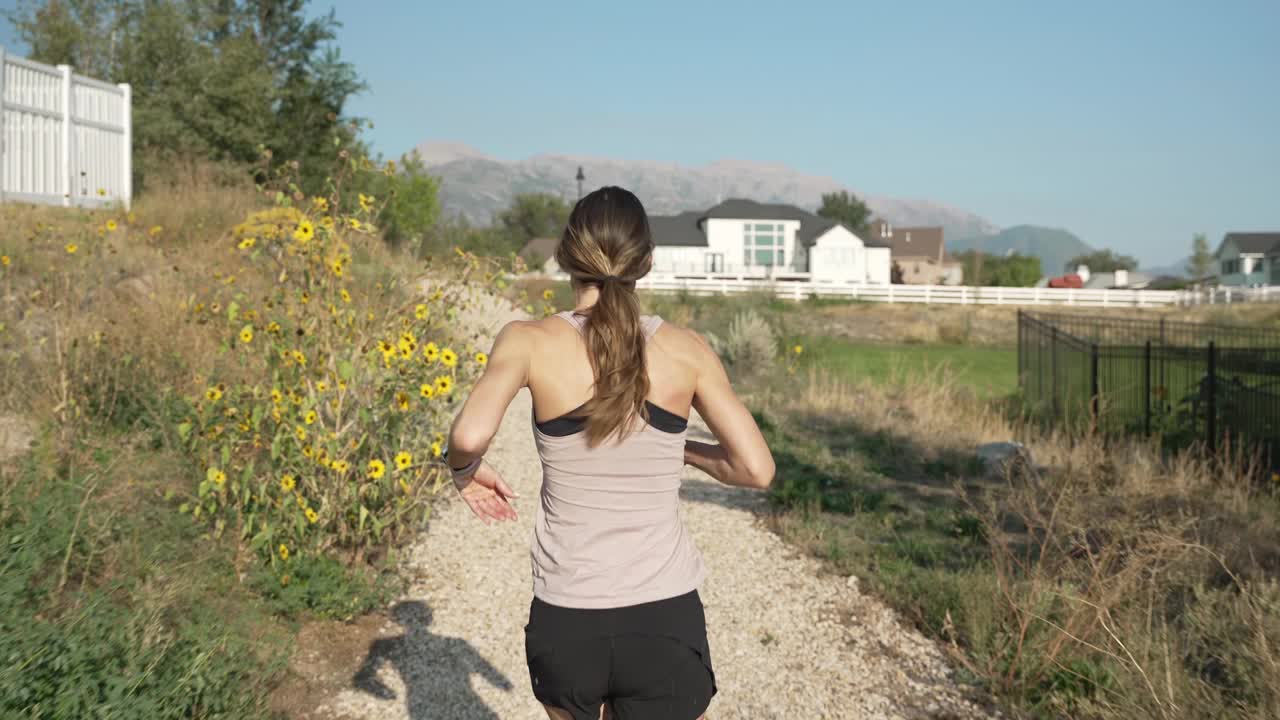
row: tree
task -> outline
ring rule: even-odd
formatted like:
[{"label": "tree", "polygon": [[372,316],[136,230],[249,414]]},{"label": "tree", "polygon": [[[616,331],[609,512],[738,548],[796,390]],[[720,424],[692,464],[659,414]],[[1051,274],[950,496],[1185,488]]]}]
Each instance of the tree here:
[{"label": "tree", "polygon": [[1193,235],[1192,248],[1192,254],[1186,267],[1186,271],[1192,279],[1202,279],[1211,274],[1213,268],[1214,256],[1210,250],[1207,239],[1204,233],[1197,233]]},{"label": "tree", "polygon": [[28,0],[7,14],[20,38],[29,46],[32,58],[50,64],[70,63],[78,72],[114,83],[127,82],[133,86],[135,144],[141,162],[134,164],[145,174],[148,163],[166,163],[178,158],[206,158],[245,165],[256,160],[263,145],[280,160],[299,160],[306,191],[319,191],[330,164],[335,134],[352,145],[356,135],[343,116],[346,101],[364,86],[353,69],[330,45],[339,25],[332,12],[308,19],[303,0]]},{"label": "tree", "polygon": [[558,236],[566,226],[571,209],[565,201],[558,196],[547,193],[523,193],[515,196],[510,206],[497,215],[497,229],[504,241],[504,252],[516,252],[530,240],[537,237]]},{"label": "tree", "polygon": [[384,173],[372,175],[365,191],[384,203],[380,218],[386,240],[393,246],[410,248],[420,256],[435,248],[429,247],[433,229],[439,220],[441,207],[438,196],[440,180],[428,173],[416,151],[402,157],[399,168],[390,168]]},{"label": "tree", "polygon": [[853,194],[846,191],[822,194],[822,204],[817,214],[822,217],[837,221],[860,237],[864,238],[868,235],[872,212],[866,204]]},{"label": "tree", "polygon": [[891,261],[890,275],[891,284],[904,284],[904,274],[903,270],[897,261],[895,260]]},{"label": "tree", "polygon": [[1117,254],[1108,248],[1077,256],[1068,261],[1064,269],[1068,272],[1072,272],[1080,265],[1086,265],[1092,273],[1105,272],[1113,272],[1117,270],[1125,270],[1132,271],[1137,269],[1138,261],[1131,256]]},{"label": "tree", "polygon": [[1029,287],[1035,285],[1042,275],[1040,258],[1013,253],[1003,256],[986,255],[978,251],[965,251],[956,255],[963,265],[966,282],[971,285],[984,286]]}]

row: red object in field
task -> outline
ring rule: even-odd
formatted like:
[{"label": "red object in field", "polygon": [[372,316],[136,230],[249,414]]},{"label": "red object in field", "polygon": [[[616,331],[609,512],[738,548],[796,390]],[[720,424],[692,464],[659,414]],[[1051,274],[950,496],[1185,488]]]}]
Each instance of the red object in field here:
[{"label": "red object in field", "polygon": [[1051,278],[1048,283],[1048,287],[1053,288],[1073,288],[1078,289],[1083,288],[1083,282],[1081,278],[1078,274],[1072,273],[1063,276]]}]

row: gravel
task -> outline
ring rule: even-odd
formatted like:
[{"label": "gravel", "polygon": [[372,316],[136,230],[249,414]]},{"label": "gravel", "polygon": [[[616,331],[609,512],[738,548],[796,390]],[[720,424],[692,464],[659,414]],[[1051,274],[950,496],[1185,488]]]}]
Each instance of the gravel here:
[{"label": "gravel", "polygon": [[[972,718],[992,716],[958,687],[936,644],[906,626],[882,603],[859,592],[857,578],[825,574],[818,562],[787,546],[757,518],[761,493],[722,486],[689,467],[683,492],[683,515],[708,565],[709,577],[701,589],[719,691],[708,712],[708,718]],[[397,638],[387,644],[383,662],[358,683],[336,695],[318,714],[346,718],[539,719],[547,716],[532,695],[523,649],[523,631],[532,597],[528,548],[540,482],[540,469],[531,433],[530,398],[523,390],[508,412],[487,458],[522,497],[517,500],[518,522],[485,526],[454,496],[441,502],[429,528],[408,551],[402,565],[412,584],[395,616],[404,627],[389,623],[382,631]],[[695,418],[690,432],[705,435],[704,426]]]}]

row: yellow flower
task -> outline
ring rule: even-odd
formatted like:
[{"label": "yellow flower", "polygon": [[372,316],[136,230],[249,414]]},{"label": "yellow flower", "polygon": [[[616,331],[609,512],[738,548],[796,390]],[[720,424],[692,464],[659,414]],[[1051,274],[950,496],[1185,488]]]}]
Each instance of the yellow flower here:
[{"label": "yellow flower", "polygon": [[239,338],[242,343],[247,344],[253,340],[254,334],[251,326],[246,325],[240,332]]},{"label": "yellow flower", "polygon": [[348,218],[347,222],[350,227],[355,230],[359,230],[361,227],[361,223],[358,219],[354,218]]},{"label": "yellow flower", "polygon": [[65,251],[69,254],[73,254],[77,252],[78,246],[74,243],[69,243],[65,245]]},{"label": "yellow flower", "polygon": [[349,292],[344,288],[340,290],[341,299],[346,303],[350,303],[352,298]]},{"label": "yellow flower", "polygon": [[318,418],[316,411],[312,410],[307,412],[304,418],[305,425],[311,425],[315,423]]},{"label": "yellow flower", "polygon": [[378,349],[383,353],[384,357],[388,359],[395,354],[396,350],[395,346],[393,346],[388,342],[384,340],[380,340],[378,343]]},{"label": "yellow flower", "polygon": [[305,244],[314,238],[314,225],[308,220],[304,220],[298,224],[293,233],[293,237],[300,242]]},{"label": "yellow flower", "polygon": [[395,395],[395,401],[398,408],[402,411],[406,411],[410,409],[410,400],[408,394],[402,391],[398,391]]},{"label": "yellow flower", "polygon": [[308,507],[305,511],[306,518],[311,524],[315,524],[318,520],[318,514],[312,509]]},{"label": "yellow flower", "polygon": [[304,426],[299,425],[295,427],[295,435],[300,442],[304,442],[307,438],[307,432]]},{"label": "yellow flower", "polygon": [[212,402],[216,402],[221,399],[222,393],[220,389],[216,387],[209,387],[205,393],[205,397]]},{"label": "yellow flower", "polygon": [[330,267],[331,271],[335,276],[339,277],[343,276],[343,267],[342,263],[340,259],[335,259],[330,262]]},{"label": "yellow flower", "polygon": [[415,317],[420,320],[424,320],[428,318],[429,312],[428,306],[424,304],[418,304],[415,308]]},{"label": "yellow flower", "polygon": [[305,497],[299,493],[295,497],[298,506],[305,509],[309,505]]},{"label": "yellow flower", "polygon": [[277,321],[271,321],[267,326],[267,331],[272,334],[279,334],[281,330],[281,327]]},{"label": "yellow flower", "polygon": [[364,212],[369,212],[375,199],[373,196],[367,196],[362,193],[360,193],[358,197],[360,207]]},{"label": "yellow flower", "polygon": [[0,255],[0,266],[4,266],[6,267],[10,265],[11,261],[9,256],[5,255]]},{"label": "yellow flower", "polygon": [[385,474],[386,467],[382,460],[378,459],[369,460],[368,467],[368,477],[375,479],[381,478]]},{"label": "yellow flower", "polygon": [[437,346],[434,342],[430,342],[423,348],[423,357],[426,362],[431,363],[435,362],[439,356],[440,352]]},{"label": "yellow flower", "polygon": [[443,450],[441,442],[437,441],[432,443],[431,450],[433,457],[441,457]]},{"label": "yellow flower", "polygon": [[220,470],[216,470],[212,475],[213,482],[220,487],[224,484],[226,480],[226,473]]},{"label": "yellow flower", "polygon": [[304,457],[311,458],[314,452],[313,447],[307,445],[302,448],[302,452]]},{"label": "yellow flower", "polygon": [[320,222],[323,227],[328,230],[332,230],[334,226],[335,222],[332,216],[327,215],[321,218]]},{"label": "yellow flower", "polygon": [[118,227],[117,221],[113,219],[108,219],[105,224],[106,230],[110,232],[114,232]]},{"label": "yellow flower", "polygon": [[300,351],[295,350],[292,354],[293,360],[300,366],[305,367],[307,362],[305,355]]},{"label": "yellow flower", "polygon": [[552,289],[548,288],[543,291],[542,296],[544,300],[550,301],[554,297],[554,293]]},{"label": "yellow flower", "polygon": [[148,231],[149,237],[154,238],[158,236],[163,230],[162,226],[157,225],[151,227]]},{"label": "yellow flower", "polygon": [[395,457],[395,462],[397,470],[405,470],[412,466],[413,459],[411,454],[406,451],[400,451]]},{"label": "yellow flower", "polygon": [[285,492],[292,492],[296,486],[296,481],[292,475],[286,474],[281,477],[280,482],[281,489]]},{"label": "yellow flower", "polygon": [[323,197],[317,196],[312,199],[313,208],[318,212],[327,212],[329,205],[328,200]]},{"label": "yellow flower", "polygon": [[413,351],[411,347],[404,346],[399,347],[401,358],[408,360],[413,357]]},{"label": "yellow flower", "polygon": [[301,304],[308,304],[310,299],[310,295],[307,291],[302,291],[299,297]]},{"label": "yellow flower", "polygon": [[324,392],[328,389],[327,381],[321,380],[315,383],[315,387],[317,392]]},{"label": "yellow flower", "polygon": [[455,367],[457,360],[457,356],[451,349],[447,348],[441,351],[440,356],[441,363],[448,367]]},{"label": "yellow flower", "polygon": [[438,393],[445,396],[451,392],[453,381],[451,377],[447,376],[438,376],[435,381],[435,385]]},{"label": "yellow flower", "polygon": [[283,400],[283,395],[278,388],[273,388],[271,391],[270,396],[274,404],[280,404]]},{"label": "yellow flower", "polygon": [[801,354],[803,351],[803,346],[798,344],[793,347],[793,352],[797,355]]},{"label": "yellow flower", "polygon": [[279,554],[282,560],[288,560],[290,553],[289,549],[286,544],[281,543],[279,547]]},{"label": "yellow flower", "polygon": [[344,460],[334,460],[331,464],[331,468],[337,472],[342,473],[346,472],[349,468],[349,463]]},{"label": "yellow flower", "polygon": [[435,392],[434,386],[430,383],[425,383],[420,386],[420,396],[428,400],[434,396]]},{"label": "yellow flower", "polygon": [[483,366],[487,365],[488,357],[486,353],[482,352],[477,352],[475,355],[475,360],[479,365]]},{"label": "yellow flower", "polygon": [[254,237],[245,237],[238,245],[239,249],[244,250],[250,249],[254,247],[256,240]]}]

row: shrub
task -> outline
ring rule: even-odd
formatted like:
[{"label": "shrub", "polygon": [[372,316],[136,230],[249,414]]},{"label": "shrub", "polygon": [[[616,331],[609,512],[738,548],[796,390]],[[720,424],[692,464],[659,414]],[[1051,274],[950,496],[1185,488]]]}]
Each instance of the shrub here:
[{"label": "shrub", "polygon": [[731,322],[726,337],[721,341],[717,338],[714,342],[713,346],[731,368],[739,374],[763,373],[772,369],[777,355],[778,340],[772,328],[756,310],[747,310],[737,314]]}]

